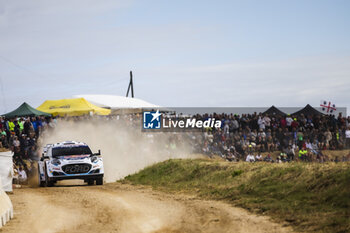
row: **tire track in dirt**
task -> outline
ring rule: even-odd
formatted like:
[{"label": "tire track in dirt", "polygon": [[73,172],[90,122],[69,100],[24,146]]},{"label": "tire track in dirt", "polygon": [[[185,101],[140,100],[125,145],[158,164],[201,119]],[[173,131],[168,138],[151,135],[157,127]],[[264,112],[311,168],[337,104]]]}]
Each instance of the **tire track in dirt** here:
[{"label": "tire track in dirt", "polygon": [[15,213],[15,218],[0,230],[1,233],[29,232],[35,233],[110,232],[130,232],[147,233],[154,232],[158,233],[165,232],[240,232],[291,232],[291,229],[272,222],[266,216],[255,216],[242,209],[233,207],[227,204],[214,201],[205,201],[190,196],[169,194],[153,191],[148,188],[117,184],[108,184],[104,186],[65,186],[49,188],[25,188],[16,190],[10,197],[14,205]]}]

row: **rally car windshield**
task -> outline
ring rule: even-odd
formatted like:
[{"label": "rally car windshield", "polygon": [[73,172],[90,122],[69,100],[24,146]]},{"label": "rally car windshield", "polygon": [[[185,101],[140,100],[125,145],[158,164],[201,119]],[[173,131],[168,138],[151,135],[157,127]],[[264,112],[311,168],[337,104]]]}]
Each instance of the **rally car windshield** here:
[{"label": "rally car windshield", "polygon": [[93,154],[88,146],[80,146],[78,147],[63,147],[53,148],[52,151],[52,156],[55,157],[63,156],[78,155],[89,154]]}]

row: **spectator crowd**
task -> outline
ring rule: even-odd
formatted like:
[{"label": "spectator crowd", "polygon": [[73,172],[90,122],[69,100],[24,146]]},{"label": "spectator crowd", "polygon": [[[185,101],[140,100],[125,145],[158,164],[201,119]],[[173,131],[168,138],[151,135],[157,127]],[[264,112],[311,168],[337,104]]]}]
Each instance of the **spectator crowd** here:
[{"label": "spectator crowd", "polygon": [[[297,116],[280,116],[258,113],[237,115],[224,113],[219,114],[215,113],[191,116],[197,119],[206,120],[211,117],[222,122],[221,128],[206,128],[200,132],[185,132],[180,136],[174,136],[169,143],[168,148],[175,148],[177,143],[189,143],[194,153],[201,153],[210,156],[218,155],[230,161],[252,161],[283,162],[295,160],[304,161],[329,161],[323,153],[324,150],[335,150],[350,149],[350,117],[343,117],[340,113],[338,117],[332,115],[320,115],[306,116],[302,114]],[[47,117],[38,116],[34,117],[23,117],[8,119],[0,116],[0,148],[10,149],[14,154],[13,158],[15,166],[20,170],[28,170],[26,161],[35,161],[38,157],[38,140],[42,132],[54,129],[58,123],[56,117]],[[140,129],[141,115],[110,116],[99,117],[98,120],[109,120],[113,125],[113,120],[125,120],[127,127],[135,127]],[[92,116],[84,116],[82,117],[73,117],[69,119],[79,121],[83,118],[87,119]],[[346,161],[350,158],[336,158],[335,161]],[[278,152],[278,157],[270,155]]]},{"label": "spectator crowd", "polygon": [[[320,115],[306,116],[302,114],[298,116],[283,116],[269,115],[260,113],[236,115],[232,114],[217,114],[196,115],[195,118],[205,120],[209,118],[214,118],[222,121],[222,127],[218,129],[207,129],[199,140],[197,145],[201,145],[197,150],[209,155],[220,155],[230,160],[242,160],[251,161],[262,160],[261,153],[267,152],[268,153],[279,151],[278,161],[290,161],[296,159],[306,161],[324,161],[325,157],[322,152],[325,150],[335,150],[350,149],[350,117],[343,117],[340,113],[337,118],[333,115]],[[264,160],[272,160],[267,155]],[[253,160],[252,153],[256,154]],[[340,160],[349,158],[337,158]]]},{"label": "spectator crowd", "polygon": [[39,137],[44,130],[55,127],[55,119],[48,117],[44,117],[39,116],[35,117],[23,117],[7,119],[0,117],[0,149],[11,150],[13,153],[13,158],[15,171],[19,171],[19,175],[24,170],[28,171],[28,164],[24,161],[32,161],[36,160],[38,151],[38,147],[37,142]]}]

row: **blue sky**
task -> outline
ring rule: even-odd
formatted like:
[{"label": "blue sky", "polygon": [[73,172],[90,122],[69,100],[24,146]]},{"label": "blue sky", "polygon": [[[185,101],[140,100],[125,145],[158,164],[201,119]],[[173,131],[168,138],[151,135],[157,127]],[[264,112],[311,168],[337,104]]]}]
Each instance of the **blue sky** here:
[{"label": "blue sky", "polygon": [[46,99],[67,98],[76,94],[108,94],[125,95],[127,87],[129,70],[134,72],[136,97],[163,106],[246,106],[303,106],[308,103],[317,107],[322,99],[329,100],[340,106],[350,107],[350,1],[343,0],[261,1],[134,1],[102,0],[40,1],[0,0],[0,79],[3,92],[0,88],[0,113],[12,110],[24,101],[37,107]]}]

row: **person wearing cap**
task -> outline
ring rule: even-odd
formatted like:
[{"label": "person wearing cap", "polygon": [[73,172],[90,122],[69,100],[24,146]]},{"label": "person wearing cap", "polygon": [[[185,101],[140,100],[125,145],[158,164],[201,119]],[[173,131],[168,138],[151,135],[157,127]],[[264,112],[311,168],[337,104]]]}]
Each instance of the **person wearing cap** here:
[{"label": "person wearing cap", "polygon": [[[248,146],[248,152],[251,153],[253,152],[253,145],[251,142]],[[248,141],[248,143],[249,143],[249,142]]]},{"label": "person wearing cap", "polygon": [[307,157],[306,159],[307,155],[308,152],[305,147],[302,147],[299,151],[299,159],[303,161],[306,161]]},{"label": "person wearing cap", "polygon": [[268,162],[273,162],[273,160],[270,153],[265,157],[264,157],[263,161]]},{"label": "person wearing cap", "polygon": [[299,126],[299,122],[298,124],[297,118],[294,118],[291,124],[291,128],[298,128]]}]

